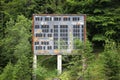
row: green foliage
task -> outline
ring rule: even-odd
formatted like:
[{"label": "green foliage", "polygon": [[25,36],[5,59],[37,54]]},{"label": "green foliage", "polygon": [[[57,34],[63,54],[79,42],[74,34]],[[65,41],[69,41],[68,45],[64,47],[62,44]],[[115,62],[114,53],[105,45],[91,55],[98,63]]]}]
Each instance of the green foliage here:
[{"label": "green foliage", "polygon": [[8,63],[6,67],[5,67],[3,72],[0,76],[0,80],[12,80],[13,78],[13,70],[14,72],[13,65],[10,63]]},{"label": "green foliage", "polygon": [[[8,30],[7,32],[9,33],[5,39],[5,42],[7,42],[3,44],[7,46],[4,46],[4,50],[6,50],[6,53],[5,52],[4,55],[6,54],[6,55],[7,57],[5,58],[15,63],[16,62],[17,62],[15,66],[10,69],[12,69],[15,71],[12,71],[8,74],[12,74],[10,75],[14,78],[11,79],[10,77],[9,80],[21,80],[25,78],[27,79],[25,80],[30,80],[31,76],[30,78],[31,74],[30,76],[30,66],[29,68],[30,60],[27,58],[29,58],[30,48],[27,46],[30,46],[30,43],[27,41],[29,37],[28,35],[27,37],[28,33],[25,34],[23,38],[22,35],[23,37],[23,33],[26,32],[24,29],[25,28],[22,29],[22,26],[23,28],[22,24],[16,25],[18,26],[14,26],[14,27],[21,27],[21,28],[24,32],[21,32],[21,30],[18,28],[11,28],[13,27],[12,25],[11,27],[11,22],[13,22],[12,19],[8,25],[9,25],[9,26],[7,30]],[[2,80],[7,80],[6,79],[4,79],[4,78],[4,76]],[[11,47],[10,49],[8,48],[10,45]],[[6,74],[4,71],[3,74]],[[2,60],[3,61],[6,59]],[[21,22],[20,20],[19,22]],[[21,25],[21,26],[19,26],[19,25]],[[27,24],[26,26],[28,26]],[[18,35],[16,34],[18,33]],[[16,32],[17,30],[17,33]],[[14,41],[15,40],[17,41]],[[27,45],[24,45],[25,44]],[[17,60],[19,61],[16,61]]]},{"label": "green foliage", "polygon": [[38,65],[36,71],[35,69],[34,74],[36,74],[38,80],[42,80],[40,79],[45,80],[46,80],[54,78],[56,75],[57,77],[57,71],[55,70],[52,71],[47,68],[43,67],[40,65]]},{"label": "green foliage", "polygon": [[98,34],[97,36],[97,34],[93,37],[92,41],[105,41],[106,39],[106,37],[102,35]]},{"label": "green foliage", "polygon": [[44,14],[42,13],[46,14],[44,13],[50,14],[54,13],[59,14],[61,13],[62,14],[66,12],[68,10],[64,7],[66,4],[66,0],[43,0],[45,1],[41,0],[39,1],[37,0],[36,1],[37,4],[35,8],[37,11],[35,12],[40,13]]},{"label": "green foliage", "polygon": [[4,7],[3,5],[4,12],[5,17],[4,18],[7,22],[7,19],[11,18],[16,19],[18,15],[22,15],[20,14],[27,16],[25,17],[30,17],[32,14],[32,12],[35,6],[35,4],[34,0],[22,0],[24,1],[19,0],[15,1],[17,0],[12,0],[7,2],[4,0]]},{"label": "green foliage", "polygon": [[36,69],[34,73],[37,75],[37,79],[39,80],[43,79],[41,80],[51,80],[52,78],[56,78],[57,76],[57,72],[56,68],[57,64],[56,61],[57,57],[55,56],[50,55],[44,56],[46,55],[42,55],[37,57],[38,61],[37,69]]},{"label": "green foliage", "polygon": [[104,70],[103,59],[103,57],[100,53],[99,57],[97,57],[93,60],[91,64],[89,64],[89,65],[84,73],[84,79],[87,80],[105,80],[105,75],[103,74]]},{"label": "green foliage", "polygon": [[[91,42],[87,40],[86,41],[86,42],[81,41],[77,39],[74,41],[74,46],[75,44],[74,48],[75,46],[75,51],[74,52],[79,54],[81,55],[88,56],[86,57],[90,56],[92,51],[93,51]],[[73,52],[73,54],[74,54],[74,53]]]},{"label": "green foliage", "polygon": [[[84,42],[78,41],[75,42],[77,50],[73,51],[74,54],[79,54],[79,56],[72,55],[70,56],[64,56],[63,59],[63,64],[64,68],[63,72],[64,73],[59,76],[62,80],[75,80],[79,78],[84,78],[84,80],[119,80],[120,78],[120,64],[119,66],[120,60],[120,43],[119,45],[120,39],[120,4],[119,0],[1,0],[0,3],[0,35],[0,80],[22,80],[26,77],[26,80],[30,80],[31,71],[30,67],[32,66],[31,51],[31,44],[30,46],[31,40],[31,22],[30,18],[31,19],[32,14],[38,13],[39,14],[43,13],[52,14],[86,14],[87,16],[87,35],[90,42],[88,40],[85,44]],[[43,80],[44,79],[48,80],[51,78],[46,78],[46,76],[53,77],[55,77],[56,71],[51,72],[56,66],[56,58],[47,56],[45,57],[39,56],[41,57],[39,61],[40,61],[42,65],[46,66],[44,67],[40,66],[37,71],[38,78]],[[94,44],[93,47],[104,47],[104,51],[102,54],[98,54],[98,55],[92,53],[92,46],[91,42]],[[83,59],[84,59],[87,66],[83,73],[82,68],[83,70],[82,64],[83,66]],[[50,70],[45,67],[52,68]],[[109,39],[113,40],[115,41],[109,41]],[[65,71],[68,69],[70,71]],[[99,53],[97,52],[95,51],[95,53]],[[99,44],[101,44],[102,41],[102,45]],[[17,15],[22,15],[20,16]]]},{"label": "green foliage", "polygon": [[119,63],[120,59],[120,55],[118,51],[117,50],[118,47],[116,47],[116,43],[112,40],[106,40],[105,48],[103,53],[96,56],[96,58],[92,60],[92,61],[88,66],[85,72],[84,73],[84,79],[87,80],[119,80],[120,76],[120,65]]},{"label": "green foliage", "polygon": [[66,71],[62,73],[59,78],[62,80],[73,80],[70,78],[72,78],[69,71]]},{"label": "green foliage", "polygon": [[[31,50],[30,46],[30,42],[28,41],[31,36],[30,31],[31,21],[26,18],[25,17],[21,15],[22,16],[18,16],[17,20],[15,21],[11,19],[10,21],[6,23],[6,28],[5,32],[6,34],[4,39],[3,39],[1,44],[3,45],[3,49],[2,49],[3,51],[1,55],[4,58],[0,60],[2,61],[1,65],[2,64],[5,66],[7,63],[3,63],[4,62],[10,61],[10,62],[14,64],[14,66],[13,67],[9,67],[13,70],[15,71],[11,71],[12,79],[11,78],[8,80],[23,80],[25,78],[28,80],[32,77],[29,76],[31,76],[30,65],[31,67],[30,63],[31,59],[30,61],[30,54]],[[7,73],[3,72],[2,75]],[[4,80],[4,76],[3,79]]]},{"label": "green foliage", "polygon": [[67,68],[69,71],[68,72],[64,72],[63,75],[61,75],[62,80],[65,76],[66,78],[65,79],[71,80],[75,80],[79,78],[83,78],[82,79],[86,76],[84,76],[86,70],[88,66],[88,65],[92,63],[94,59],[94,55],[92,53],[92,47],[90,42],[89,41],[83,42],[79,40],[76,39],[74,43],[75,44],[74,48],[75,46],[75,51],[74,49],[73,54],[79,54],[77,56],[75,55],[70,56],[66,57],[65,58],[66,61],[68,58],[68,63],[66,63],[67,67]]},{"label": "green foliage", "polygon": [[5,33],[6,31],[6,35],[5,37],[2,41],[2,45],[4,46],[3,52],[4,50],[3,55],[5,55],[7,60],[10,60],[14,62],[16,60],[14,59],[20,57],[20,55],[25,54],[29,54],[31,50],[30,47],[27,47],[31,45],[30,44],[28,40],[29,39],[31,35],[29,31],[30,31],[31,21],[27,19],[23,16],[18,16],[16,23],[11,19],[10,21],[6,23],[6,28],[7,26]]},{"label": "green foliage", "polygon": [[23,57],[22,55],[20,59],[19,59],[14,67],[13,75],[13,79],[11,80],[25,80],[23,79],[27,80],[30,80],[31,78],[31,70],[29,62],[29,60],[24,54]]},{"label": "green foliage", "polygon": [[107,80],[116,80],[120,79],[120,64],[119,63],[120,59],[120,55],[117,51],[116,44],[115,42],[110,40],[110,41],[107,40],[106,42],[104,54],[104,65],[105,69],[104,67],[104,73],[106,77]]},{"label": "green foliage", "polygon": [[19,59],[15,65],[13,65],[10,63],[8,63],[6,67],[5,67],[3,72],[0,76],[0,80],[25,80],[23,79],[28,80],[32,79],[31,78],[31,67],[30,69],[29,65],[30,67],[29,60],[25,55],[22,55],[20,59]]}]

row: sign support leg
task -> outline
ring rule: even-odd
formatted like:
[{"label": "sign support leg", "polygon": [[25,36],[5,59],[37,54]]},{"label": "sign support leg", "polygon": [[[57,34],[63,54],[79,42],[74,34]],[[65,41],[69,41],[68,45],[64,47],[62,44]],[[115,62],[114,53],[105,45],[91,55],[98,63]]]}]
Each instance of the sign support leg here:
[{"label": "sign support leg", "polygon": [[58,75],[62,73],[62,55],[57,55],[57,65]]},{"label": "sign support leg", "polygon": [[33,73],[34,71],[33,76],[33,80],[36,80],[36,75],[35,71],[37,67],[37,56],[38,55],[34,54],[33,59]]}]

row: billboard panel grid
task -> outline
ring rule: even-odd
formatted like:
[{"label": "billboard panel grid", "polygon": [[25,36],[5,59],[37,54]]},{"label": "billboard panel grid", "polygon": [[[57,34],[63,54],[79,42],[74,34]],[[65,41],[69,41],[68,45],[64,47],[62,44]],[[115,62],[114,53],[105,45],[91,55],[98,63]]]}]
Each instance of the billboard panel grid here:
[{"label": "billboard panel grid", "polygon": [[33,17],[33,33],[32,37],[33,41],[32,43],[33,49],[34,54],[39,55],[54,55],[63,54],[61,55],[68,54],[72,54],[72,52],[74,49],[74,41],[76,38],[79,39],[84,42],[86,38],[86,15],[82,15],[70,14],[66,15],[62,14],[61,15],[53,14],[54,15],[50,14],[34,14]]}]

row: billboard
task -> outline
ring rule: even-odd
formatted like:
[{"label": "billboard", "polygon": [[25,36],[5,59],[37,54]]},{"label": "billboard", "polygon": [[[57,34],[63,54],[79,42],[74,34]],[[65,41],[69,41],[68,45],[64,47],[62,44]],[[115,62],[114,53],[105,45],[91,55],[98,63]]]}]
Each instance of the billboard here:
[{"label": "billboard", "polygon": [[78,15],[80,14],[35,14],[33,15],[32,36],[32,43],[33,53],[37,55],[56,55],[60,54],[64,55],[68,54],[72,54],[72,52],[74,49],[74,41],[76,38],[84,42],[86,38],[86,15],[82,14]]}]

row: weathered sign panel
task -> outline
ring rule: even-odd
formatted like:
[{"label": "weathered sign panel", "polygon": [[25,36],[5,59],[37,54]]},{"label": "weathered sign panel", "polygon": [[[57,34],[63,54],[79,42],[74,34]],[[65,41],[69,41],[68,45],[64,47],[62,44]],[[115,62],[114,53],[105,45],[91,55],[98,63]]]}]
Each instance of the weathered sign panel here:
[{"label": "weathered sign panel", "polygon": [[73,54],[71,53],[74,49],[74,47],[73,43],[76,38],[81,40],[84,41],[85,41],[86,35],[86,15],[70,14],[66,15],[68,14],[60,14],[62,15],[58,14],[34,14],[33,17],[33,33],[32,37],[33,41],[32,43],[33,49],[34,54],[39,55],[55,55],[62,54],[62,55],[69,54]]}]

